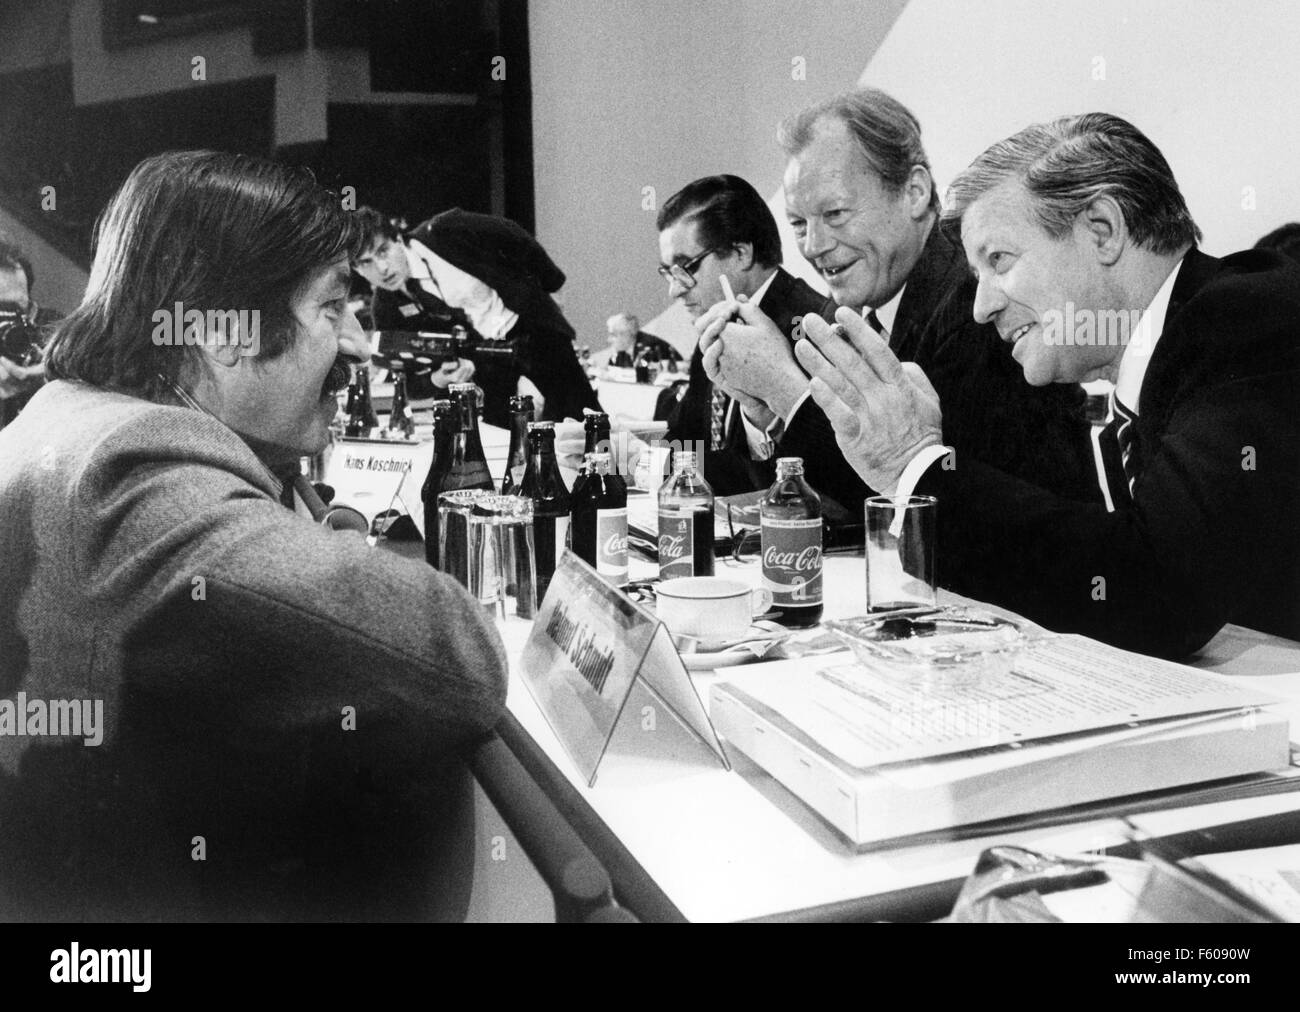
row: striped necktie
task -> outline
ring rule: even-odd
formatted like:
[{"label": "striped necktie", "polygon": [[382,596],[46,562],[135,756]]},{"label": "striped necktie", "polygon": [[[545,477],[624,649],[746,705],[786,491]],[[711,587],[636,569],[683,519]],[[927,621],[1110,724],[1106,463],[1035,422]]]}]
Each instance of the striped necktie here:
[{"label": "striped necktie", "polygon": [[710,449],[719,450],[723,448],[725,440],[725,420],[729,398],[721,388],[716,385],[712,385],[710,403]]},{"label": "striped necktie", "polygon": [[1136,426],[1136,414],[1125,406],[1119,399],[1112,394],[1112,405],[1114,414],[1115,436],[1120,453],[1121,464],[1131,496],[1135,480],[1141,469],[1141,458]]}]

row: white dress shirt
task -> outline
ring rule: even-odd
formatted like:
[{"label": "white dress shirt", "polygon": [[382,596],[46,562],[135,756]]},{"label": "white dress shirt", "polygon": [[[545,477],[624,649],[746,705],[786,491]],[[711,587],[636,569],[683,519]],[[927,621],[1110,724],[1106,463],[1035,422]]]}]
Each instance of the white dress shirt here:
[{"label": "white dress shirt", "polygon": [[504,305],[498,293],[484,282],[447,262],[417,240],[411,238],[407,243],[411,276],[423,288],[438,297],[449,306],[464,311],[477,332],[488,339],[502,339],[517,321],[519,315]]}]

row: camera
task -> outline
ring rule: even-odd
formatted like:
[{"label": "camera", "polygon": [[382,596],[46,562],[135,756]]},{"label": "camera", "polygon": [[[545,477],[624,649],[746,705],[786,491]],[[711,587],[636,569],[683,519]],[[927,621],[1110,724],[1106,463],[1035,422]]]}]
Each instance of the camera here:
[{"label": "camera", "polygon": [[40,361],[45,334],[42,329],[33,323],[19,305],[14,302],[0,302],[0,355],[21,366],[28,366]]}]

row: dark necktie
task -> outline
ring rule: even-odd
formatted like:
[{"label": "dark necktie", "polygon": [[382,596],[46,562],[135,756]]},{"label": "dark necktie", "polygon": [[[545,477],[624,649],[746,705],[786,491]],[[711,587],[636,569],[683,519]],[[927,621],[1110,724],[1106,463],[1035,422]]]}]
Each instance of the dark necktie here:
[{"label": "dark necktie", "polygon": [[1120,452],[1122,466],[1131,494],[1135,480],[1141,469],[1141,460],[1136,423],[1136,414],[1130,410],[1116,397],[1114,401],[1116,428],[1116,437]]},{"label": "dark necktie", "polygon": [[430,316],[442,318],[448,318],[453,315],[451,309],[444,301],[424,289],[416,279],[410,278],[404,287],[405,293],[418,305],[423,313]]},{"label": "dark necktie", "polygon": [[865,319],[869,326],[874,330],[888,343],[890,339],[890,335],[878,317],[875,310],[871,308],[866,315]]},{"label": "dark necktie", "polygon": [[1135,480],[1141,470],[1141,456],[1137,438],[1136,415],[1111,394],[1112,417],[1102,433],[1102,460],[1112,500],[1117,507],[1131,501]]}]

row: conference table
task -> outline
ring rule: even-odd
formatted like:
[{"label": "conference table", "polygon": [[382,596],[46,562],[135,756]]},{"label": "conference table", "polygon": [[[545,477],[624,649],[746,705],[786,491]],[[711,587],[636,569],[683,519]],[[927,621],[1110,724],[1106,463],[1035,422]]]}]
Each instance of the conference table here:
[{"label": "conference table", "polygon": [[[497,621],[511,665],[507,716],[497,731],[528,775],[609,876],[617,904],[641,920],[854,919],[927,920],[947,915],[960,884],[985,848],[1006,842],[1052,852],[1100,851],[1132,855],[1134,830],[1180,842],[1187,850],[1236,849],[1266,841],[1300,841],[1300,792],[1275,793],[1188,806],[1179,792],[1165,792],[1143,812],[1058,813],[1048,818],[1017,820],[981,830],[954,830],[867,848],[854,847],[773,778],[724,740],[730,771],[638,682],[633,689],[592,787],[588,785],[546,721],[519,673],[519,659],[533,623],[513,617]],[[1241,684],[1252,684],[1286,700],[1285,711],[1300,721],[1300,643],[1229,625],[1188,663]],[[826,619],[850,617],[865,612],[865,563],[860,553],[826,555]],[[695,690],[707,704],[710,685],[728,678],[743,687],[746,674],[763,666],[759,663],[690,674]],[[718,560],[717,573],[757,584],[761,575],[757,560]],[[490,467],[498,474],[503,465],[504,439],[485,429]],[[658,567],[632,553],[631,579],[653,578]],[[661,715],[650,728],[635,716],[652,711]],[[968,603],[944,592],[940,602]],[[807,658],[809,664],[830,662],[831,656]]]}]

